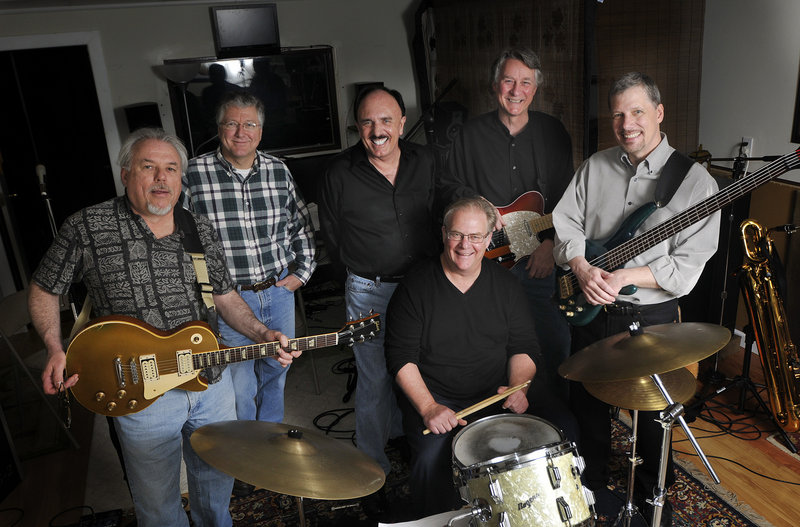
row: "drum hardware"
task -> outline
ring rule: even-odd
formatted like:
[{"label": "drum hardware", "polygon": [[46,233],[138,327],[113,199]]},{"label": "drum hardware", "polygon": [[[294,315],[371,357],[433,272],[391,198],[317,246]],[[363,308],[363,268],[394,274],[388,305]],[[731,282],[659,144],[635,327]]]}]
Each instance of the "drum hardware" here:
[{"label": "drum hardware", "polygon": [[[508,389],[502,393],[494,395],[479,402],[467,408],[456,413],[455,416],[459,420],[497,402],[506,398],[517,391],[518,391],[529,386],[532,380],[529,380]],[[423,435],[427,435],[431,433],[427,428],[423,431]]]},{"label": "drum hardware", "polygon": [[[723,347],[730,340],[730,332],[727,328],[703,323],[671,323],[641,328],[638,322],[634,322],[629,330],[603,339],[583,349],[562,363],[558,371],[563,377],[588,384],[587,389],[600,400],[612,405],[623,402],[634,411],[634,430],[638,430],[638,403],[656,404],[650,397],[645,397],[633,403],[635,398],[623,395],[618,386],[602,387],[603,383],[633,380],[633,385],[648,386],[641,382],[641,377],[649,376],[666,403],[659,415],[663,431],[657,486],[653,490],[653,497],[646,501],[653,506],[652,526],[659,526],[666,492],[664,488],[672,427],[677,420],[714,482],[719,485],[720,481],[683,417],[684,406],[673,399],[661,378],[663,373],[679,391],[686,378],[685,374],[672,372],[711,355]],[[637,509],[633,504],[634,467],[640,463],[636,456],[636,435],[635,431],[631,440],[630,470],[626,503],[618,516],[616,525],[621,523],[628,527]]]},{"label": "drum hardware", "polygon": [[256,421],[244,421],[234,420],[205,425],[194,432],[190,439],[192,447],[200,457],[210,465],[245,482],[279,493],[296,497],[301,527],[306,526],[302,499],[341,500],[358,498],[377,492],[385,482],[384,472],[377,463],[350,444],[320,434],[314,431],[287,424]]}]

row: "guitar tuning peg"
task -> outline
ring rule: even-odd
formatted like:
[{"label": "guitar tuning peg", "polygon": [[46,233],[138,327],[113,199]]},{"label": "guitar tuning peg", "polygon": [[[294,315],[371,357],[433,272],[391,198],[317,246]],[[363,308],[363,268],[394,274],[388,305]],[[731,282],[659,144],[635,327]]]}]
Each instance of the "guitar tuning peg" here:
[{"label": "guitar tuning peg", "polygon": [[361,312],[359,312],[359,318],[363,318],[363,313]]},{"label": "guitar tuning peg", "polygon": [[374,333],[376,332],[370,332],[369,335],[370,339],[374,338],[376,334]]},{"label": "guitar tuning peg", "polygon": [[360,336],[358,340],[363,343],[366,339],[364,335]]},{"label": "guitar tuning peg", "polygon": [[369,315],[373,315],[374,314],[374,310],[372,307],[369,312]]}]

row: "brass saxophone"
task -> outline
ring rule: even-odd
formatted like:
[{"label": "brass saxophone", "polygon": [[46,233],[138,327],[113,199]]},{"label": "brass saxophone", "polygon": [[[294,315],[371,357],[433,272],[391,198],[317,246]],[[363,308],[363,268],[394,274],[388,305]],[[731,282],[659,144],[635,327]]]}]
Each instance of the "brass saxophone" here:
[{"label": "brass saxophone", "polygon": [[786,321],[783,302],[779,294],[775,278],[769,264],[769,257],[774,249],[772,240],[762,226],[753,220],[747,219],[741,223],[740,230],[745,252],[745,260],[739,282],[743,293],[764,373],[766,386],[773,415],[782,428],[788,432],[796,432],[800,427],[800,418],[798,414],[800,370],[796,348],[792,342]]}]

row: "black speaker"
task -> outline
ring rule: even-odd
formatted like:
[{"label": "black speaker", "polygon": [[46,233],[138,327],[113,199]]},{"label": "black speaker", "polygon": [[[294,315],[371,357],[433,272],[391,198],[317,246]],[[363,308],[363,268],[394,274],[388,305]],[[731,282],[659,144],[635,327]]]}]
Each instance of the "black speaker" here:
[{"label": "black speaker", "polygon": [[151,102],[145,102],[126,106],[124,108],[125,115],[128,125],[129,133],[141,128],[146,127],[151,127],[162,128],[162,123],[157,103]]}]

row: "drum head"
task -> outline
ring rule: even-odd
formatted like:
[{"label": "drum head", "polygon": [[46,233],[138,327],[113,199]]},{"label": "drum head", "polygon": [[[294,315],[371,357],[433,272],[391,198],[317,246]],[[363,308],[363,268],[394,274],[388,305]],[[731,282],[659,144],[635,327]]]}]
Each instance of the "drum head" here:
[{"label": "drum head", "polygon": [[524,414],[505,414],[486,417],[468,425],[456,435],[453,441],[453,458],[462,466],[466,467],[515,454],[523,454],[550,445],[562,442],[565,438],[559,429],[550,423],[540,418]]}]

